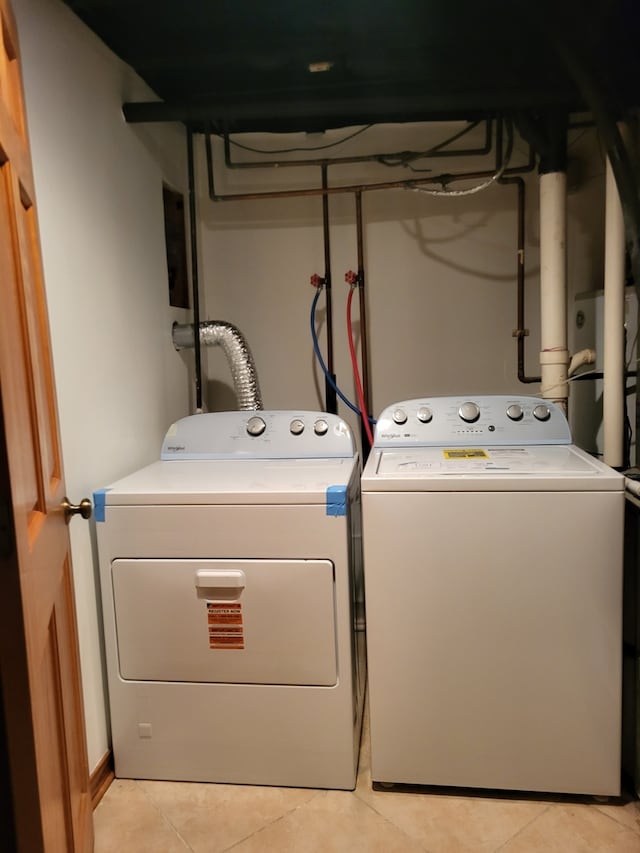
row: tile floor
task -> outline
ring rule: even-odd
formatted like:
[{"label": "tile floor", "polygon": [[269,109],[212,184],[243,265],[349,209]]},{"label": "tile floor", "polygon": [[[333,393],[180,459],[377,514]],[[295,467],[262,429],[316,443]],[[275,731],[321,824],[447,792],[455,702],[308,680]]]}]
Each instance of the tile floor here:
[{"label": "tile floor", "polygon": [[115,780],[94,813],[96,853],[266,853],[494,853],[640,853],[640,801],[632,800],[619,805],[554,801],[397,792],[371,790],[367,723],[365,719],[357,787],[354,792],[127,780]]}]

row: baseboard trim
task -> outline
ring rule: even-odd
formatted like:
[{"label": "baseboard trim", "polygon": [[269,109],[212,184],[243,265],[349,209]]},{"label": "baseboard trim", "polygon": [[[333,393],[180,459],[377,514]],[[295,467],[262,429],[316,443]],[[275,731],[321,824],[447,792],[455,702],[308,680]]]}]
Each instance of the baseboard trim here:
[{"label": "baseboard trim", "polygon": [[94,810],[97,806],[106,792],[115,777],[114,771],[113,754],[111,750],[108,750],[90,775],[90,783],[89,787],[90,791],[92,806]]}]

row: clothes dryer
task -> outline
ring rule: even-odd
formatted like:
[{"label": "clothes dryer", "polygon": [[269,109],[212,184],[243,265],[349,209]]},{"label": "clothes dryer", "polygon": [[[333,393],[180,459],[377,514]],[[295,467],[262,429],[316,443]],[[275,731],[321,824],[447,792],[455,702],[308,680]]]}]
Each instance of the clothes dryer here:
[{"label": "clothes dryer", "polygon": [[362,572],[358,457],[348,425],[337,416],[323,413],[262,411],[203,414],[183,419],[170,426],[158,461],[95,494],[109,692],[116,777],[352,789],[356,779],[365,680],[364,632],[356,629],[356,600]]},{"label": "clothes dryer", "polygon": [[605,795],[619,795],[621,726],[623,477],[573,445],[565,416],[554,404],[536,397],[433,398],[404,401],[385,409],[377,423],[374,447],[363,472],[362,485],[372,776],[374,782]]}]

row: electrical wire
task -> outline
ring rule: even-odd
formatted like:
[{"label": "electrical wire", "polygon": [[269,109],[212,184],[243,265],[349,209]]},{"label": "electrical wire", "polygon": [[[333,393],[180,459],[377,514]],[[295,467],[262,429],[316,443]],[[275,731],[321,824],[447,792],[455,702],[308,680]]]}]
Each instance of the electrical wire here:
[{"label": "electrical wire", "polygon": [[[383,165],[390,166],[406,165],[410,160],[420,159],[437,154],[442,149],[466,135],[480,124],[482,120],[477,120],[470,123],[461,130],[426,150],[417,152],[401,152],[397,154],[382,154],[374,158]],[[238,148],[254,153],[267,155],[276,154],[309,152],[329,149],[345,143],[372,128],[375,124],[370,124],[362,127],[339,140],[322,145],[306,147],[295,147],[283,149],[276,149],[266,150],[250,146],[227,137],[230,144]],[[212,134],[221,139],[226,137],[222,134]]]},{"label": "electrical wire", "polygon": [[[238,148],[254,153],[267,155],[274,154],[296,153],[303,152],[323,150],[338,146],[356,137],[372,127],[373,123],[360,128],[354,132],[337,141],[318,146],[306,147],[297,147],[282,149],[265,150],[249,146],[243,143],[238,142],[229,138],[230,144]],[[220,134],[214,134],[223,140],[224,136]]]},{"label": "electrical wire", "polygon": [[355,384],[359,403],[361,416],[369,446],[373,447],[373,437],[365,405],[364,395],[353,337],[353,332],[351,316],[351,310],[353,295],[356,288],[351,286],[347,301],[347,327],[349,347]]},{"label": "electrical wire", "polygon": [[315,322],[316,308],[322,288],[318,287],[311,306],[310,324],[314,350],[316,358],[328,382],[343,402],[357,415],[361,417],[361,412],[341,391],[337,386],[327,368],[321,353],[315,326]]},{"label": "electrical wire", "polygon": [[[513,126],[508,122],[508,136],[507,149],[500,168],[487,180],[482,183],[470,188],[461,190],[449,190],[444,188],[439,190],[431,190],[422,186],[408,184],[408,189],[436,197],[459,197],[473,195],[487,188],[496,182],[502,175],[509,164],[513,148]],[[461,179],[455,175],[442,175],[438,177],[434,177],[433,181],[442,183],[444,187],[447,182]],[[412,171],[417,172],[424,171],[413,167],[408,163],[404,164]]]},{"label": "electrical wire", "polygon": [[549,386],[544,387],[540,386],[540,394],[547,393],[556,389],[561,388],[568,383],[580,380],[584,377],[601,373],[599,369],[595,369],[585,371],[581,373],[570,376],[563,382],[559,382]]},{"label": "electrical wire", "polygon": [[[417,152],[408,151],[395,154],[383,154],[379,155],[375,158],[377,162],[388,167],[407,166],[412,160],[421,159],[431,156],[437,155],[442,149],[461,138],[482,123],[478,120],[469,123],[466,127],[432,147],[423,151]],[[433,171],[430,169],[417,169],[413,168],[412,171]]]}]

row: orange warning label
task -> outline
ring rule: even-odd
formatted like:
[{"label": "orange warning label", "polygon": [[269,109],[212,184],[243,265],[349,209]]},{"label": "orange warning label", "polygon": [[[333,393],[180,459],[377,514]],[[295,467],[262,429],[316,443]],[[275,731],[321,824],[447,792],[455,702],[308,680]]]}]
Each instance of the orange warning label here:
[{"label": "orange warning label", "polygon": [[242,607],[241,602],[215,602],[207,601],[207,614],[209,645],[209,649],[244,649],[244,633]]},{"label": "orange warning label", "polygon": [[244,649],[244,643],[242,638],[232,637],[210,637],[209,645],[210,649]]}]

